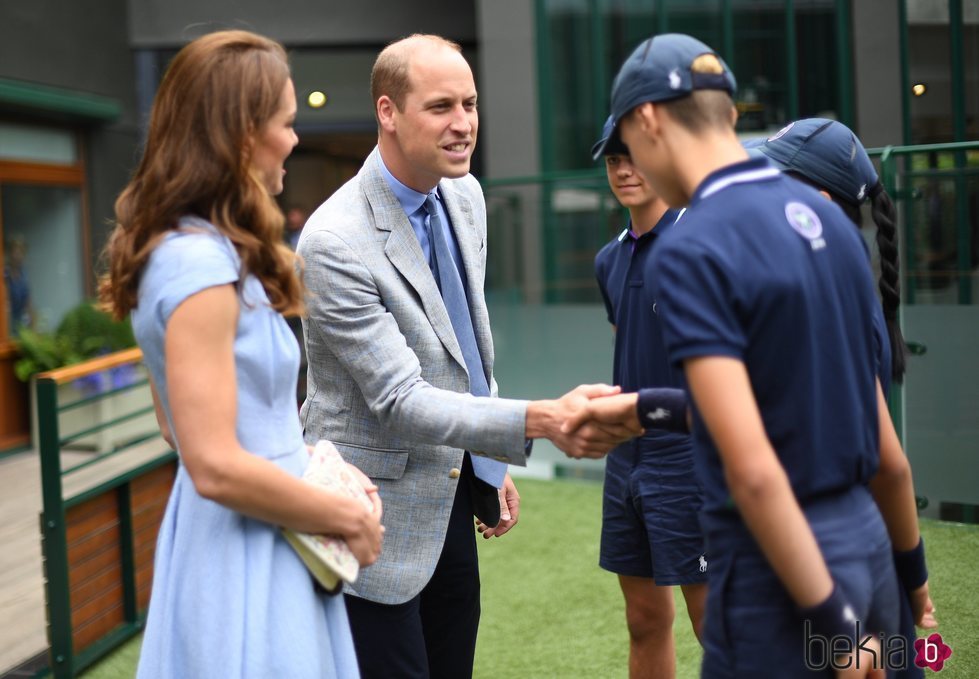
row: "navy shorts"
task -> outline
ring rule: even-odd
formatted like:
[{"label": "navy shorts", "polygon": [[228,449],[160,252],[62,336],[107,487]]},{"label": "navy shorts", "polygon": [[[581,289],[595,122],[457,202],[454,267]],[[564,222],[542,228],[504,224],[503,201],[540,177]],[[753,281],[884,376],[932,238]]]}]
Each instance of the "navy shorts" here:
[{"label": "navy shorts", "polygon": [[702,583],[707,581],[707,562],[698,515],[702,504],[702,492],[694,471],[691,443],[687,437],[674,437],[665,444],[662,438],[656,439],[647,435],[616,449],[606,460],[600,559],[600,567],[620,575],[652,578],[660,586]]},{"label": "navy shorts", "polygon": [[[726,679],[742,677],[779,679],[833,677],[834,673],[821,653],[826,647],[811,629],[807,639],[805,624],[788,594],[740,520],[734,519],[727,529],[708,520],[708,543],[712,558],[704,631],[703,677]],[[882,518],[868,491],[861,485],[842,495],[821,501],[804,509],[833,577],[853,605],[862,628],[870,634],[884,633],[889,640],[898,633],[899,591],[894,569],[891,546]]]}]

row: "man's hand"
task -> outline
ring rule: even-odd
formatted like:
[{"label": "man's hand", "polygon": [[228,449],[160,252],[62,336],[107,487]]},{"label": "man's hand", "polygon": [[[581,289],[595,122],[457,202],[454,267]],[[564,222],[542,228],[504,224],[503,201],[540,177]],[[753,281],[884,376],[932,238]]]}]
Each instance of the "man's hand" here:
[{"label": "man's hand", "polygon": [[[581,385],[556,401],[556,413],[561,426],[547,437],[571,458],[599,458],[604,456],[616,445],[640,435],[643,431],[635,414],[635,395],[619,395],[620,388],[603,385]],[[605,420],[590,417],[591,409],[596,400],[616,399],[611,409],[621,409],[623,402],[631,401],[632,418],[610,416]],[[568,427],[568,421],[573,421],[576,426]]]},{"label": "man's hand", "polygon": [[562,428],[566,421],[577,414],[594,398],[613,396],[620,393],[620,388],[601,384],[579,386],[556,400],[532,401],[527,408],[525,436],[529,438],[547,438],[571,458],[599,458],[605,455],[617,444],[635,437],[641,430],[625,425],[609,425],[590,421],[570,433],[563,432]]},{"label": "man's hand", "polygon": [[494,536],[499,537],[508,532],[518,521],[520,506],[520,497],[510,475],[506,474],[503,487],[499,491],[500,508],[501,516],[499,524],[495,527],[489,527],[477,519],[476,524],[477,530],[487,539]]},{"label": "man's hand", "polygon": [[584,403],[580,409],[567,419],[562,427],[562,433],[572,434],[584,425],[591,423],[608,431],[617,431],[624,435],[631,434],[630,438],[641,434],[643,430],[638,419],[637,404],[638,393],[628,393],[593,398]]}]

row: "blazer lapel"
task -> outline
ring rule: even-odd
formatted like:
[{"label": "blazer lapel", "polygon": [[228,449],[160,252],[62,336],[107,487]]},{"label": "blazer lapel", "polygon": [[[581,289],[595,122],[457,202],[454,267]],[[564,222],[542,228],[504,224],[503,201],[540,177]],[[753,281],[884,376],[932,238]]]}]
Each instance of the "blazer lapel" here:
[{"label": "blazer lapel", "polygon": [[377,164],[381,162],[379,152],[376,148],[364,164],[365,179],[361,183],[374,216],[376,229],[390,232],[384,247],[386,256],[416,292],[423,306],[427,318],[444,346],[458,363],[465,368],[465,362],[440,293],[413,229],[403,208],[389,187]]}]

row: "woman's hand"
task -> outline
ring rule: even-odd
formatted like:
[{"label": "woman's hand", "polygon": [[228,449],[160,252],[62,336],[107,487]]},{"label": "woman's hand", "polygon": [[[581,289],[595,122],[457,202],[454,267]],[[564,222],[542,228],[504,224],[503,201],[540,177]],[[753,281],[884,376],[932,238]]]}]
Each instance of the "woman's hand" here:
[{"label": "woman's hand", "polygon": [[384,528],[381,522],[380,501],[375,492],[370,495],[376,500],[375,509],[367,510],[359,501],[348,498],[343,498],[347,501],[356,504],[356,512],[350,528],[344,537],[348,546],[362,568],[375,563],[380,556],[383,538]]},{"label": "woman's hand", "polygon": [[346,537],[348,546],[357,558],[362,567],[371,565],[379,558],[383,539],[384,528],[381,523],[382,511],[382,504],[377,487],[366,474],[353,464],[347,463],[348,470],[361,484],[371,502],[372,509],[368,513],[366,520],[362,519],[361,524],[357,532]]}]

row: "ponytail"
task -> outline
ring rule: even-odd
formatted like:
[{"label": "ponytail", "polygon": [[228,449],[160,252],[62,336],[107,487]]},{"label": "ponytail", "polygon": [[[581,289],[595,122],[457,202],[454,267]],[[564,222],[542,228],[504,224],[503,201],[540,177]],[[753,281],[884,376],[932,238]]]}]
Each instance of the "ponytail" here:
[{"label": "ponytail", "polygon": [[870,191],[872,217],[877,227],[876,240],[880,256],[880,276],[878,285],[880,290],[884,316],[888,332],[892,356],[891,377],[895,383],[902,383],[906,367],[907,347],[899,325],[897,314],[900,303],[899,261],[896,231],[896,210],[892,201],[879,181]]}]

